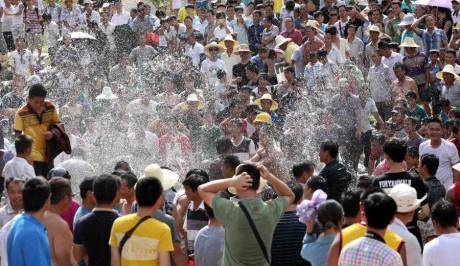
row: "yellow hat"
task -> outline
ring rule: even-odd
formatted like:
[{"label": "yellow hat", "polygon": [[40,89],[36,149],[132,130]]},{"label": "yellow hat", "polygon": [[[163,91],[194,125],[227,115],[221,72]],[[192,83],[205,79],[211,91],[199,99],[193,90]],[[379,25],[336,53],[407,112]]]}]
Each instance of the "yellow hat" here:
[{"label": "yellow hat", "polygon": [[456,80],[460,80],[460,76],[456,73],[454,67],[452,65],[448,64],[449,65],[444,66],[443,70],[435,74],[438,79],[443,79],[443,73],[448,73],[454,75],[454,77]]},{"label": "yellow hat", "polygon": [[421,47],[419,45],[415,43],[414,39],[411,37],[407,37],[407,39],[406,37],[399,47],[413,48],[417,48]]},{"label": "yellow hat", "polygon": [[272,125],[272,119],[270,115],[266,112],[262,112],[257,115],[256,116],[254,120],[254,124],[256,122],[265,123],[271,125]]},{"label": "yellow hat", "polygon": [[288,43],[293,39],[289,38],[285,38],[285,37],[281,35],[277,35],[275,39],[275,44],[276,42],[275,48],[278,49],[284,44]]},{"label": "yellow hat", "polygon": [[261,107],[261,100],[270,100],[272,103],[270,110],[270,111],[274,111],[278,109],[278,103],[274,100],[270,94],[266,93],[267,94],[263,94],[261,98],[255,100],[255,104]]},{"label": "yellow hat", "polygon": [[224,48],[226,48],[225,43],[226,41],[230,41],[233,42],[233,48],[235,49],[239,46],[239,42],[235,40],[231,34],[227,34],[226,37],[218,44]]},{"label": "yellow hat", "polygon": [[208,53],[210,48],[215,48],[219,49],[219,53],[221,53],[225,51],[226,49],[222,46],[216,43],[216,42],[213,42],[209,43],[209,44],[205,46],[204,51],[205,49],[205,53]]}]

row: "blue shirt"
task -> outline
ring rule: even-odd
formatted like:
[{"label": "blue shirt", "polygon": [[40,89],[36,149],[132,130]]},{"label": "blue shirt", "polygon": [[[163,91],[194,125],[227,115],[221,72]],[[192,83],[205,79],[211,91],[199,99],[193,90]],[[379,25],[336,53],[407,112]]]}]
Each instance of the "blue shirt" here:
[{"label": "blue shirt", "polygon": [[260,23],[257,25],[253,25],[249,27],[248,32],[248,39],[250,50],[254,52],[258,51],[257,44],[261,44],[262,37],[262,33],[264,29],[264,28]]},{"label": "blue shirt", "polygon": [[75,228],[75,225],[76,223],[79,219],[80,218],[85,215],[91,212],[93,210],[83,207],[84,206],[80,206],[75,213],[73,221],[73,228]]},{"label": "blue shirt", "polygon": [[319,238],[305,234],[302,247],[301,254],[302,258],[310,262],[311,266],[319,266],[327,264],[328,253],[336,234],[324,236],[320,236]]},{"label": "blue shirt", "polygon": [[7,246],[8,264],[16,266],[34,266],[38,265],[43,266],[51,266],[51,258],[48,237],[46,229],[43,224],[39,222],[36,218],[27,214],[22,214],[17,220],[11,229],[7,241]]}]

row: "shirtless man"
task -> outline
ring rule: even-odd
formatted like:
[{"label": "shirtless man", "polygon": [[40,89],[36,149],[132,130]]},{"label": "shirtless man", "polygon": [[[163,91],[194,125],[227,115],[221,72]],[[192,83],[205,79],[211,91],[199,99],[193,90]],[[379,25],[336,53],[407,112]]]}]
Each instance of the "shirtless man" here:
[{"label": "shirtless man", "polygon": [[76,263],[71,256],[72,244],[72,234],[67,223],[59,216],[70,207],[72,200],[72,194],[70,181],[62,177],[54,177],[49,181],[51,192],[51,202],[49,210],[46,212],[43,223],[47,229],[51,252],[52,261],[54,266],[59,266],[76,265]]},{"label": "shirtless man", "polygon": [[419,102],[420,98],[416,82],[413,79],[406,75],[407,71],[407,70],[406,66],[402,63],[396,63],[393,68],[395,75],[397,79],[393,81],[392,85],[393,89],[393,99],[397,100],[400,99],[405,99],[405,94],[406,96],[407,92],[412,91],[416,93],[417,98],[417,102]]}]

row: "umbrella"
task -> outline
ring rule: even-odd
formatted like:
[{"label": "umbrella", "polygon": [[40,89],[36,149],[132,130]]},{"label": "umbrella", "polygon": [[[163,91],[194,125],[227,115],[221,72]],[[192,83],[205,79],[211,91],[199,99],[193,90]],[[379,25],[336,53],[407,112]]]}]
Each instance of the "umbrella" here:
[{"label": "umbrella", "polygon": [[420,5],[437,7],[441,7],[451,9],[452,7],[452,5],[451,0],[418,0],[415,3],[416,5]]}]

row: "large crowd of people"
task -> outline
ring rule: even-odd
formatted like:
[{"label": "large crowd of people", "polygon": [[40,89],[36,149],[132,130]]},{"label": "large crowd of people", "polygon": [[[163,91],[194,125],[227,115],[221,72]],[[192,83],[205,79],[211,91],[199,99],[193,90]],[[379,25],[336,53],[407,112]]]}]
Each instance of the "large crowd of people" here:
[{"label": "large crowd of people", "polygon": [[375,0],[344,1],[330,0],[172,0],[168,3],[106,1],[0,0],[0,163],[3,198],[0,213],[0,258],[2,266],[92,265],[227,266],[243,265],[266,266],[339,265],[444,266],[457,265],[460,255],[460,156],[460,0],[447,1]]}]

